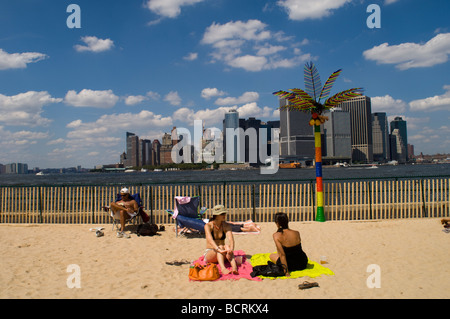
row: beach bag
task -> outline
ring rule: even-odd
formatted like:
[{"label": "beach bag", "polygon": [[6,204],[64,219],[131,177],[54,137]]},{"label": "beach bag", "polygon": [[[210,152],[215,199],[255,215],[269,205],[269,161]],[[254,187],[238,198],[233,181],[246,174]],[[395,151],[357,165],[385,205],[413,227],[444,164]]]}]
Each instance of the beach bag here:
[{"label": "beach bag", "polygon": [[146,214],[142,208],[141,210],[140,208],[139,213],[144,223],[148,223],[150,219],[150,218],[147,214],[147,212]]},{"label": "beach bag", "polygon": [[220,278],[220,274],[217,265],[212,263],[208,263],[207,265],[203,266],[197,263],[197,264],[191,266],[189,270],[189,279],[197,281],[212,281],[216,280]]},{"label": "beach bag", "polygon": [[136,232],[138,236],[152,236],[156,235],[158,230],[158,226],[155,224],[143,223],[145,224],[142,224],[138,225],[137,230]]},{"label": "beach bag", "polygon": [[267,265],[264,265],[254,266],[251,275],[250,273],[251,277],[261,276],[268,277],[281,277],[285,276],[284,267],[284,265],[280,264],[281,265],[275,264],[271,261],[268,261]]}]

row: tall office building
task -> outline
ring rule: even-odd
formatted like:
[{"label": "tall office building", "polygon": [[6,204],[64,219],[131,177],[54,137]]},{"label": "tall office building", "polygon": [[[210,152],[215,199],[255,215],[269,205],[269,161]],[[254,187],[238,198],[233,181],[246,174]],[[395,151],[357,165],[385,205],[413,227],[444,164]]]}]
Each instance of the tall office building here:
[{"label": "tall office building", "polygon": [[23,163],[11,163],[5,165],[5,173],[8,174],[28,174],[28,165]]},{"label": "tall office building", "polygon": [[138,166],[139,164],[139,138],[134,133],[126,132],[126,160],[124,164],[126,166]]},{"label": "tall office building", "polygon": [[400,129],[396,128],[392,131],[392,132],[391,136],[394,141],[395,147],[391,148],[392,156],[393,160],[396,160],[401,163],[405,163],[407,160],[407,148],[405,143],[404,142]]},{"label": "tall office building", "polygon": [[398,134],[400,134],[402,142],[403,142],[405,148],[405,152],[406,160],[408,159],[408,154],[407,147],[408,143],[407,136],[407,122],[402,119],[402,117],[395,117],[393,121],[391,121],[390,126],[391,134],[393,134],[394,130],[398,128]]},{"label": "tall office building", "polygon": [[225,113],[225,117],[223,121],[223,130],[224,142],[223,142],[225,158],[225,162],[232,163],[238,162],[238,159],[240,159],[239,148],[239,134],[231,134],[231,129],[237,133],[237,129],[239,128],[239,113],[234,109],[233,109]]},{"label": "tall office building", "polygon": [[[308,124],[311,117],[311,115],[307,113],[299,111],[295,111],[287,109],[280,109],[280,157],[286,161],[291,161],[310,160],[314,159],[315,154],[314,129]],[[280,99],[280,107],[286,106],[288,102],[284,99]]]},{"label": "tall office building", "polygon": [[171,153],[173,145],[172,134],[167,133],[166,132],[162,138],[162,144],[160,148],[160,163],[161,165],[174,163],[173,162],[171,154]]},{"label": "tall office building", "polygon": [[340,161],[345,162],[350,162],[352,153],[351,140],[350,117],[350,113],[337,108],[324,112],[324,116],[328,116],[329,120],[325,122],[323,127],[324,137],[322,153],[325,161],[336,162]]},{"label": "tall office building", "polygon": [[151,165],[152,159],[152,147],[151,140],[145,139],[140,139],[139,142],[139,166]]},{"label": "tall office building", "polygon": [[371,101],[369,97],[365,96],[360,96],[351,99],[338,105],[341,109],[350,113],[351,136],[352,150],[352,161],[363,162],[372,162],[373,160],[372,126],[371,109]]},{"label": "tall office building", "polygon": [[390,160],[389,132],[388,126],[388,122],[387,118],[386,113],[382,113],[378,112],[372,114],[372,127],[373,149],[373,157],[374,161],[384,162]]}]

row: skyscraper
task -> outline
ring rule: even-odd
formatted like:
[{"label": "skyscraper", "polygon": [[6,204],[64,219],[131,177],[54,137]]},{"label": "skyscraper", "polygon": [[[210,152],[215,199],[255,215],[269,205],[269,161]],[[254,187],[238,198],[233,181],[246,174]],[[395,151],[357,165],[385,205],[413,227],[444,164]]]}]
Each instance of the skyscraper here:
[{"label": "skyscraper", "polygon": [[127,149],[126,153],[127,153],[125,166],[138,166],[139,164],[139,155],[138,151],[139,147],[139,138],[134,133],[126,132],[126,145]]},{"label": "skyscraper", "polygon": [[390,160],[389,132],[388,126],[388,122],[387,118],[386,113],[377,112],[372,114],[372,126],[373,148],[373,157],[374,161],[378,161],[382,162]]},{"label": "skyscraper", "polygon": [[373,160],[372,124],[371,111],[371,101],[369,97],[365,96],[359,96],[338,105],[342,110],[350,112],[350,117],[352,153],[352,161],[365,162],[372,162]]},{"label": "skyscraper", "polygon": [[[315,153],[314,132],[312,127],[308,124],[311,117],[311,115],[304,112],[294,111],[287,109],[282,109],[280,112],[280,157],[287,161],[310,160],[314,159]],[[285,106],[288,102],[284,99],[280,99],[280,107]]]},{"label": "skyscraper", "polygon": [[230,163],[234,162],[238,162],[239,156],[238,158],[239,142],[239,134],[237,134],[237,130],[239,127],[239,113],[234,109],[233,109],[225,113],[225,117],[223,123],[224,149],[225,157],[225,161]]},{"label": "skyscraper", "polygon": [[331,161],[350,161],[352,152],[351,143],[350,114],[349,112],[336,108],[326,112],[323,115],[328,116],[329,120],[325,122],[323,127],[324,135],[324,143],[323,154],[325,158]]},{"label": "skyscraper", "polygon": [[406,160],[408,160],[408,156],[407,147],[408,143],[407,136],[407,122],[402,119],[402,117],[395,117],[393,121],[391,121],[390,126],[391,135],[395,131],[393,130],[398,129],[398,134],[400,134],[402,142],[404,143],[403,147],[405,148],[405,152]]}]

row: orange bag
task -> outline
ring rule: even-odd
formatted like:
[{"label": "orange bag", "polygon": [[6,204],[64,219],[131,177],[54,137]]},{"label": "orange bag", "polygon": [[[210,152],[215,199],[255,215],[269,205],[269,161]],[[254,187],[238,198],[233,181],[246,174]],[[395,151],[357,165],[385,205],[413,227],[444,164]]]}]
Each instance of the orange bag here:
[{"label": "orange bag", "polygon": [[205,266],[203,266],[197,263],[196,265],[190,267],[189,272],[189,279],[199,281],[213,281],[219,278],[220,278],[220,276],[218,268],[216,264],[210,263],[209,263]]}]

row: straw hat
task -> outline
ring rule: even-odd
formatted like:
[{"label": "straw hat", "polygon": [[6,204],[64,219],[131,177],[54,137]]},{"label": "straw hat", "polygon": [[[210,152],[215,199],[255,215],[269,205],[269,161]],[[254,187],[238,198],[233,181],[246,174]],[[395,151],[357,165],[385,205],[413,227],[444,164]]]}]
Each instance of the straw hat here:
[{"label": "straw hat", "polygon": [[222,214],[226,214],[227,212],[224,206],[222,205],[217,205],[215,206],[214,206],[212,210],[213,214],[213,216],[221,215]]}]

